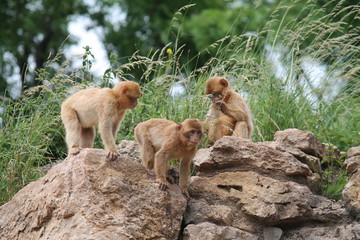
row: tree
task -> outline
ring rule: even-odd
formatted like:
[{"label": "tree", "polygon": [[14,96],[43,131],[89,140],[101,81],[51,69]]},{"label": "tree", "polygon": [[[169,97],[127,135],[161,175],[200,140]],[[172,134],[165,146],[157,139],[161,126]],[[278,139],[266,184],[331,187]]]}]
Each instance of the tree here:
[{"label": "tree", "polygon": [[64,0],[60,1],[44,0],[21,0],[17,1],[7,0],[0,1],[0,18],[2,22],[2,26],[0,29],[0,55],[4,56],[0,60],[0,95],[4,95],[5,90],[9,85],[6,80],[19,72],[21,76],[21,86],[23,90],[42,83],[35,80],[35,71],[44,66],[50,54],[55,55],[62,45],[68,45],[74,43],[68,40],[64,42],[68,35],[67,27],[72,17],[78,14],[86,14],[88,11],[82,0]]}]

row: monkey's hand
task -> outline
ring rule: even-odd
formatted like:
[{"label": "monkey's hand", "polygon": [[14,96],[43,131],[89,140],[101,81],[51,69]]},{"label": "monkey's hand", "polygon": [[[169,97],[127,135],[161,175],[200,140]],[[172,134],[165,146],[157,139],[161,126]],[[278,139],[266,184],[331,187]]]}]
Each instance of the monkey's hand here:
[{"label": "monkey's hand", "polygon": [[190,196],[188,191],[186,187],[184,188],[182,188],[180,187],[183,194],[188,202],[190,201]]},{"label": "monkey's hand", "polygon": [[115,161],[120,155],[117,150],[108,150],[107,159],[112,160],[110,161]]},{"label": "monkey's hand", "polygon": [[222,100],[214,102],[215,107],[222,112],[225,113],[226,107],[226,103],[223,101]]},{"label": "monkey's hand", "polygon": [[72,147],[74,148],[71,148],[69,153],[72,155],[76,155],[80,153],[81,149],[82,148],[76,147]]}]

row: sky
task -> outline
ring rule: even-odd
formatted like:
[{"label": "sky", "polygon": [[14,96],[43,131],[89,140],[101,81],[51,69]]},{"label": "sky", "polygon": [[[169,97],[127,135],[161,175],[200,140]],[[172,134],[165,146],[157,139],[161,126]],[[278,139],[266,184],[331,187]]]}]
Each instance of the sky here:
[{"label": "sky", "polygon": [[82,63],[82,55],[85,52],[84,47],[87,46],[91,47],[91,51],[95,58],[92,66],[91,71],[94,75],[98,77],[102,76],[106,69],[110,66],[108,57],[101,39],[100,40],[100,36],[103,35],[103,30],[99,27],[88,30],[86,29],[88,25],[91,25],[91,20],[86,17],[78,17],[68,25],[68,29],[70,34],[70,38],[78,39],[78,44],[70,46],[65,52],[67,58],[78,56],[74,58],[74,67],[76,68],[81,67]]}]

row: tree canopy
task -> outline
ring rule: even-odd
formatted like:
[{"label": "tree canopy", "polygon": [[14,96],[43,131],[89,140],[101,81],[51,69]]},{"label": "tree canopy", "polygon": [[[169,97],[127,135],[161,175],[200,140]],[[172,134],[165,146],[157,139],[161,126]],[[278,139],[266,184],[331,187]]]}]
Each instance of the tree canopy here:
[{"label": "tree canopy", "polygon": [[[218,0],[191,1],[187,0],[171,1],[147,0],[114,0],[98,1],[91,7],[83,0],[65,0],[56,2],[49,0],[23,0],[19,1],[3,0],[0,4],[0,16],[3,22],[0,31],[0,54],[4,57],[0,58],[0,95],[4,96],[5,90],[11,87],[8,80],[13,79],[23,90],[42,83],[35,80],[36,70],[43,67],[51,54],[55,54],[61,48],[76,43],[66,38],[69,34],[67,25],[77,16],[85,16],[90,18],[94,24],[88,28],[101,26],[104,30],[103,41],[108,54],[114,53],[119,57],[118,61],[125,64],[135,52],[146,57],[162,47],[177,48],[184,46],[184,52],[181,59],[188,64],[190,70],[196,67],[200,67],[214,55],[219,49],[213,47],[217,41],[228,41],[233,36],[244,34],[257,34],[270,18],[274,9],[279,6],[283,9],[276,13],[281,21],[273,22],[271,27],[274,31],[283,26],[291,27],[294,22],[310,16],[303,4],[313,4],[307,9],[324,7],[323,16],[330,14],[332,18],[325,18],[321,21],[343,22],[348,24],[346,31],[351,32],[359,26],[359,16],[355,14],[348,14],[350,8],[360,8],[350,0],[341,1],[341,5],[336,1],[329,1],[323,0],[303,2],[299,1],[285,1],[254,0],[244,1],[230,0],[226,1]],[[125,17],[114,20],[111,13],[114,8],[119,9],[119,13]],[[306,48],[306,44],[316,37],[316,32],[304,42],[300,48]],[[335,53],[329,53],[326,61],[336,61]],[[345,32],[329,32],[324,38],[336,34],[345,34]]]}]

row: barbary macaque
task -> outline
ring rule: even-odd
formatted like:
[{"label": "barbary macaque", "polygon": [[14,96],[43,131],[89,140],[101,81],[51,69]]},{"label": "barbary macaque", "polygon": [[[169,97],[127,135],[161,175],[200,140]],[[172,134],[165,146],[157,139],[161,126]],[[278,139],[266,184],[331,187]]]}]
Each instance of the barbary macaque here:
[{"label": "barbary macaque", "polygon": [[147,169],[154,169],[156,176],[156,180],[159,184],[159,188],[164,191],[168,188],[167,174],[168,168],[168,161],[172,159],[180,158],[179,186],[188,201],[190,197],[187,188],[187,184],[190,171],[190,164],[197,150],[197,147],[201,140],[202,134],[203,136],[202,123],[197,119],[187,119],[181,123],[177,123],[164,119],[150,119],[137,125],[135,129],[135,138],[140,147],[142,161]]},{"label": "barbary macaque", "polygon": [[224,78],[218,77],[214,77],[206,80],[206,94],[208,94],[212,102],[211,106],[204,123],[204,128],[208,135],[208,139],[213,143],[224,136],[236,136],[244,138],[251,139],[253,129],[252,116],[247,104],[240,94],[236,93],[232,88],[228,81]]},{"label": "barbary macaque", "polygon": [[116,136],[127,109],[132,109],[136,107],[138,103],[137,99],[141,96],[141,90],[137,83],[130,81],[123,81],[116,84],[112,89],[108,88],[88,88],[80,91],[70,96],[62,103],[61,110],[61,118],[65,127],[66,133],[66,141],[68,148],[68,154],[77,155],[82,148],[92,148],[95,136],[95,126],[97,126],[105,149],[108,153],[107,158],[111,160],[116,160],[119,154],[115,144]]}]

